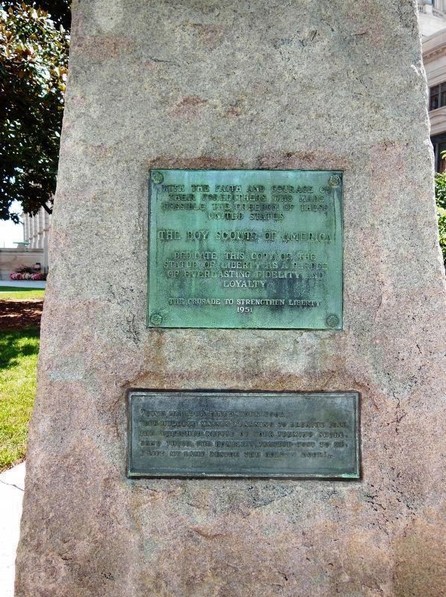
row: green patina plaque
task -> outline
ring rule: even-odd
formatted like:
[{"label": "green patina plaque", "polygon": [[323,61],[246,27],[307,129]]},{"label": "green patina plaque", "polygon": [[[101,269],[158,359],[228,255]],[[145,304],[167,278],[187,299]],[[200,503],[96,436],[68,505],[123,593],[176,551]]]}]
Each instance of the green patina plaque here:
[{"label": "green patina plaque", "polygon": [[207,391],[185,392],[132,390],[128,394],[129,443],[128,448],[128,477],[238,477],[327,478],[356,479],[360,478],[359,437],[359,394],[355,392],[323,393],[246,393]]},{"label": "green patina plaque", "polygon": [[335,171],[223,170],[161,170],[150,172],[149,194],[148,326],[170,328],[259,328],[282,329],[342,329],[343,249],[342,204],[342,172]]}]

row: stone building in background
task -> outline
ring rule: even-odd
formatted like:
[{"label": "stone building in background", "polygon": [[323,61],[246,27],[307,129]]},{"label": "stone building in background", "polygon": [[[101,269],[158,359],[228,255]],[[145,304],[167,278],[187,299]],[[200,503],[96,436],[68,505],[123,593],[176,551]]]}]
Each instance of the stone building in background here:
[{"label": "stone building in background", "polygon": [[48,269],[48,246],[50,230],[51,216],[42,207],[34,217],[23,213],[22,216],[24,240],[23,245],[29,249],[40,249],[43,251],[42,260],[42,270],[46,272]]},{"label": "stone building in background", "polygon": [[446,0],[419,0],[419,20],[423,51],[423,59],[429,90],[429,113],[431,129],[431,136],[435,157],[435,171],[446,171],[446,160],[442,159],[441,153],[446,151]]},{"label": "stone building in background", "polygon": [[446,26],[446,0],[418,0],[419,16],[419,22],[421,34],[423,38],[433,35]]},{"label": "stone building in background", "polygon": [[28,214],[22,214],[24,242],[29,248],[43,249],[48,242],[48,238],[50,225],[51,216],[42,207],[39,212],[35,216],[31,216]]}]

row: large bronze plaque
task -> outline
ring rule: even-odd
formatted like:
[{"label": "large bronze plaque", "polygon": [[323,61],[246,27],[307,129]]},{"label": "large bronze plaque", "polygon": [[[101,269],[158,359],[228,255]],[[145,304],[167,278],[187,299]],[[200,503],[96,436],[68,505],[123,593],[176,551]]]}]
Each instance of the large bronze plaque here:
[{"label": "large bronze plaque", "polygon": [[342,258],[343,244],[342,213],[342,173],[334,171],[220,170],[157,170],[150,173],[148,317],[148,327],[217,328],[342,329]]},{"label": "large bronze plaque", "polygon": [[264,477],[303,478],[308,477],[354,479],[359,478],[359,395],[355,392],[333,393],[243,393],[202,391],[192,392],[150,391],[135,390],[129,392],[128,477]]}]

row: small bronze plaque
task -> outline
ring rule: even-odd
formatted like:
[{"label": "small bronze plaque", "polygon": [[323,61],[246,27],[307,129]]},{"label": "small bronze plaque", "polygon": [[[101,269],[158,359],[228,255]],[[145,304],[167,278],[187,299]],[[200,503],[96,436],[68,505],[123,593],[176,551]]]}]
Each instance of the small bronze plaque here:
[{"label": "small bronze plaque", "polygon": [[157,170],[150,173],[148,317],[148,327],[185,328],[342,329],[342,173],[336,171],[220,170]]},{"label": "small bronze plaque", "polygon": [[244,393],[208,391],[185,392],[133,390],[128,393],[129,420],[128,477],[257,477],[358,479],[360,474],[359,465],[359,394],[355,392],[333,393]]}]

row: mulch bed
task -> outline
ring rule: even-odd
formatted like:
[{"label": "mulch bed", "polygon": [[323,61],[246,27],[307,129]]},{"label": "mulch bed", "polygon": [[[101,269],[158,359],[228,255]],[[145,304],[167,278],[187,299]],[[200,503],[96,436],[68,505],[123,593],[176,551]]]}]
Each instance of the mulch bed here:
[{"label": "mulch bed", "polygon": [[10,301],[0,300],[0,331],[9,331],[22,330],[27,327],[36,327],[40,328],[40,323],[43,306],[43,301],[39,300],[29,301]]}]

